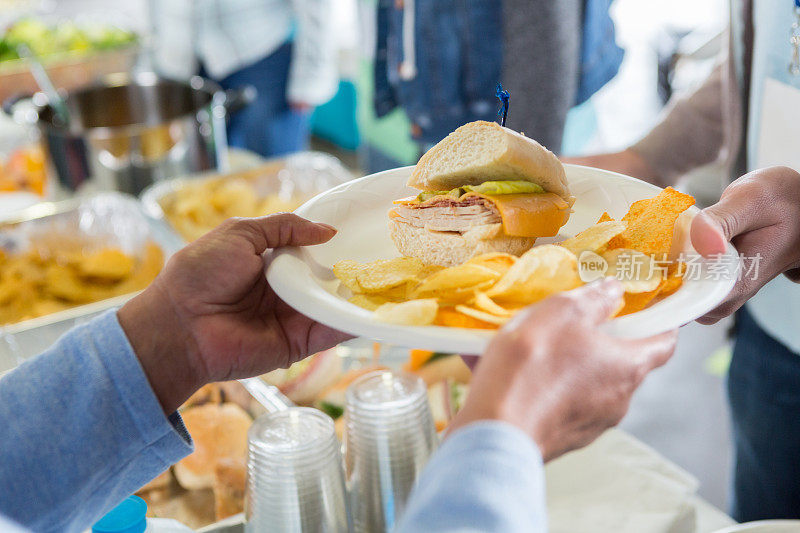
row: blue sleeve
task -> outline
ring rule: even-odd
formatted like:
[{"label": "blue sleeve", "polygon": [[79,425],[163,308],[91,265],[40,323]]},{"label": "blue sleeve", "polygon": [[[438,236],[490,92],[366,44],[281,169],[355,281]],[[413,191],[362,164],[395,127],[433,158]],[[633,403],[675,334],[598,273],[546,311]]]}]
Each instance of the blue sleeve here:
[{"label": "blue sleeve", "polygon": [[0,507],[0,514],[34,531],[79,531],[89,526],[124,498],[192,451],[192,442],[178,414],[165,415],[117,319],[116,312],[111,311],[65,334],[53,347],[0,378]]},{"label": "blue sleeve", "polygon": [[543,463],[539,450],[526,434],[509,424],[492,421],[470,424],[450,435],[431,459],[417,483],[397,531],[401,533],[410,532],[454,532],[543,533],[547,531]]}]

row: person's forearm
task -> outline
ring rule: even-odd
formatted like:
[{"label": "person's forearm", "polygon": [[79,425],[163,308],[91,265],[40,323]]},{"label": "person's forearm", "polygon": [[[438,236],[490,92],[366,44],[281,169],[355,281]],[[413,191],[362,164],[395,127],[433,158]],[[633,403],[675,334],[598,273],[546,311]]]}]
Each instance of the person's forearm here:
[{"label": "person's forearm", "polygon": [[660,122],[641,140],[628,149],[644,161],[655,183],[662,186],[671,185],[682,175],[697,167],[713,162],[719,157],[724,144],[723,123],[723,85],[724,65],[719,65],[699,88],[688,96],[671,101]]},{"label": "person's forearm", "polygon": [[146,290],[124,305],[117,313],[119,322],[139,361],[155,394],[166,414],[173,412],[188,399],[191,394],[205,384],[203,368],[199,368],[196,344],[173,310],[173,303],[156,281]]},{"label": "person's forearm", "polygon": [[4,493],[0,500],[0,513],[35,531],[79,530],[89,526],[113,506],[191,451],[191,441],[177,414],[167,418],[117,320],[116,313],[111,311],[86,324],[70,331],[51,348],[0,379],[0,485]]},{"label": "person's forearm", "polygon": [[431,532],[458,531],[503,532],[523,531],[533,533],[546,532],[546,516],[543,467],[541,455],[531,439],[519,429],[502,422],[476,422],[459,429],[449,436],[427,465],[413,492],[397,529],[399,533],[424,531]]}]

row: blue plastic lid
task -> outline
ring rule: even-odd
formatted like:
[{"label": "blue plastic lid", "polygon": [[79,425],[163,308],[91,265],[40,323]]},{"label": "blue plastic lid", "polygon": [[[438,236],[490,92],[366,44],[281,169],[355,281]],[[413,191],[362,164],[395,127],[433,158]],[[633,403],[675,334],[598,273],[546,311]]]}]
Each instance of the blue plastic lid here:
[{"label": "blue plastic lid", "polygon": [[146,519],[147,506],[144,500],[134,495],[127,498],[117,506],[110,511],[92,526],[92,533],[141,533],[145,532],[147,526]]}]

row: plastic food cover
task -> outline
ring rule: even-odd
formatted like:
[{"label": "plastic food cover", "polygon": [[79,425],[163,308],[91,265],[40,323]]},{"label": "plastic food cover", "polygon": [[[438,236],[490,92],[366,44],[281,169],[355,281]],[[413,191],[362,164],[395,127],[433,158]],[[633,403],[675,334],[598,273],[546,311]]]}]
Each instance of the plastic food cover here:
[{"label": "plastic food cover", "polygon": [[[84,245],[86,249],[108,246],[115,246],[127,253],[140,258],[147,241],[154,241],[164,252],[165,260],[184,244],[163,222],[147,216],[135,198],[119,193],[101,193],[84,198],[38,204],[0,220],[0,248],[12,253],[21,252],[36,244],[57,246],[60,240],[67,239]],[[124,295],[70,308],[66,310],[0,327],[0,373],[9,370],[25,359],[44,351],[61,335],[74,326],[88,320],[106,310],[122,304],[137,293]]]}]

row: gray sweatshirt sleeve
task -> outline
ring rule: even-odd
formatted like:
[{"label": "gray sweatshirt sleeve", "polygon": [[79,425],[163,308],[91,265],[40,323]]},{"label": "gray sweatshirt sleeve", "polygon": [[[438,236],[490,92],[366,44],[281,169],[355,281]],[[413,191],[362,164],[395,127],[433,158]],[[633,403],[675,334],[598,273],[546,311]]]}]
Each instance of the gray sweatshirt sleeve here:
[{"label": "gray sweatshirt sleeve", "polygon": [[645,159],[663,183],[673,183],[682,175],[695,168],[712,162],[720,157],[724,143],[723,106],[723,87],[724,65],[717,66],[705,82],[693,92],[670,103],[665,110],[659,123],[641,140],[630,148]]}]

